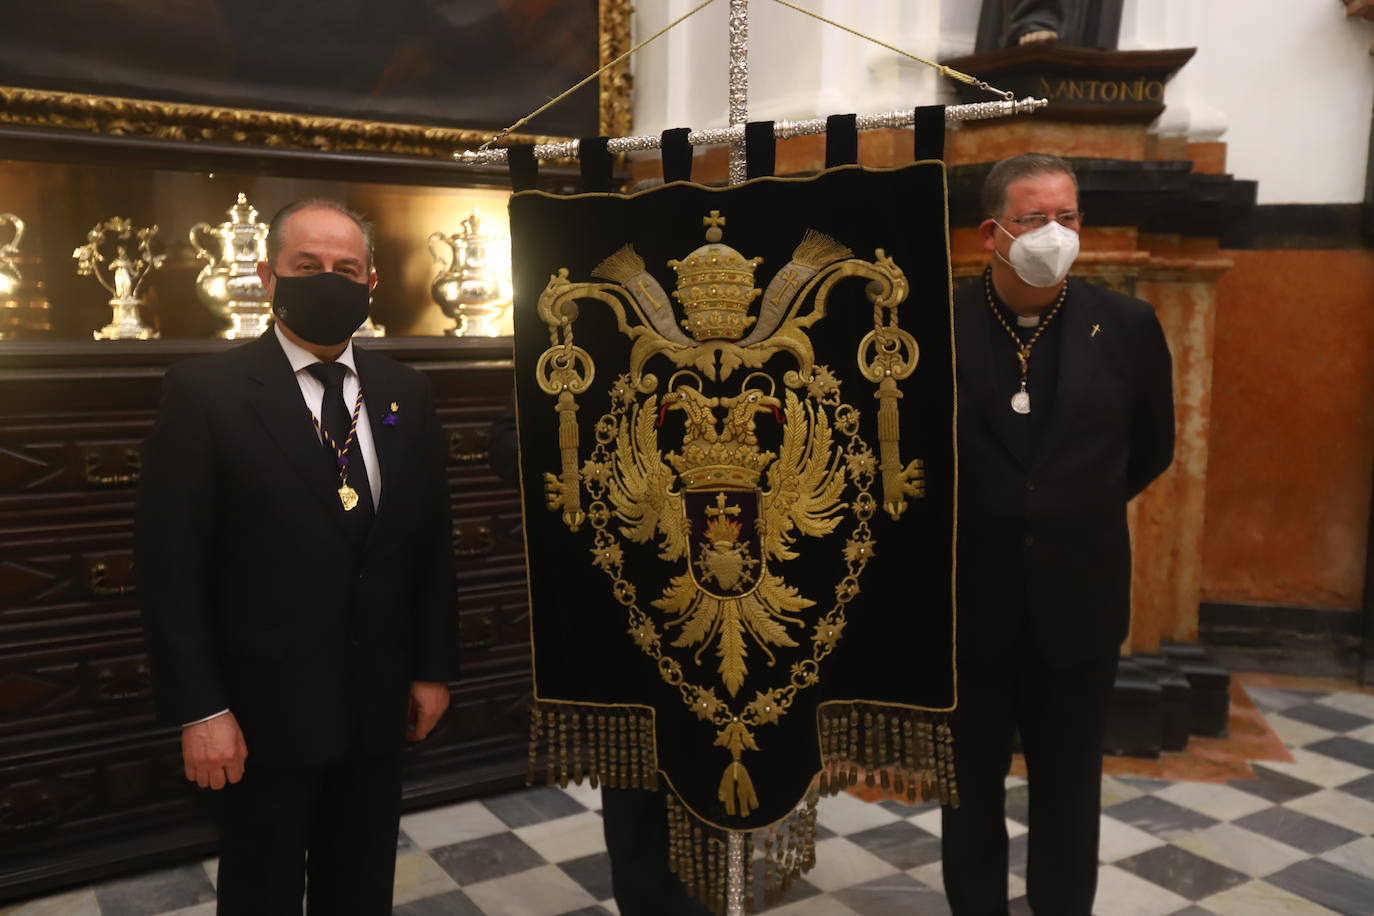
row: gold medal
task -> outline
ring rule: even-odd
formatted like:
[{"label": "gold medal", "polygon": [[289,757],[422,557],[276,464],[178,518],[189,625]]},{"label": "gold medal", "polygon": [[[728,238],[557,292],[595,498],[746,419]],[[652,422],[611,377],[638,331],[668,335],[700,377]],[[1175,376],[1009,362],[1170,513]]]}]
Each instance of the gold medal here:
[{"label": "gold medal", "polygon": [[338,494],[345,511],[351,511],[358,505],[359,499],[358,492],[346,483],[338,488]]}]

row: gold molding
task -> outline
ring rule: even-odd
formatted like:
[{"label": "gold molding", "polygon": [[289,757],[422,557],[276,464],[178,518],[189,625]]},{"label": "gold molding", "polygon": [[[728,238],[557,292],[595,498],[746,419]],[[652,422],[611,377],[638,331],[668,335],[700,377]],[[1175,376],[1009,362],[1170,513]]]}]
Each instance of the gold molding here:
[{"label": "gold molding", "polygon": [[[632,97],[633,79],[628,59],[604,72],[600,78],[600,109],[599,128],[601,136],[616,137],[630,136],[632,125]],[[632,44],[632,24],[634,9],[631,0],[600,0],[600,33],[599,66],[604,66],[629,50]]]},{"label": "gold molding", "polygon": [[[324,151],[361,151],[444,158],[462,150],[474,149],[497,131],[405,124],[252,109],[222,107],[16,87],[0,86],[0,124],[67,129],[116,136],[241,144],[270,148]],[[631,113],[631,77],[627,61],[601,75],[599,130],[610,137],[628,135]],[[599,58],[603,64],[629,49],[633,8],[630,0],[600,0]],[[568,138],[515,134],[507,138],[514,142],[555,143]]]}]

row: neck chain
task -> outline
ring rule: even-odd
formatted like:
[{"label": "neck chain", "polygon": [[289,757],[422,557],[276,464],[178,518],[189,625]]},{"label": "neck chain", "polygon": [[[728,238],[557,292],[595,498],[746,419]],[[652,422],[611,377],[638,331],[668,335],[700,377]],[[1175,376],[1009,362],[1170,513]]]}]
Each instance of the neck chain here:
[{"label": "neck chain", "polygon": [[1019,414],[1029,414],[1031,409],[1030,395],[1027,390],[1028,369],[1032,347],[1062,308],[1067,295],[1068,283],[1064,281],[1060,291],[1048,313],[1040,320],[1037,328],[1029,340],[1023,343],[1020,337],[1007,322],[995,303],[991,278],[991,268],[984,272],[986,300],[990,309],[1015,344],[1020,376],[1020,388],[1010,399],[1012,410]]},{"label": "neck chain", "polygon": [[349,452],[355,438],[361,409],[363,402],[363,390],[360,384],[346,440],[341,448],[333,439],[317,417],[312,412],[311,416],[316,430],[324,443],[334,452],[339,470],[340,485],[337,492],[344,510],[349,512],[359,504],[359,494],[348,484]]}]

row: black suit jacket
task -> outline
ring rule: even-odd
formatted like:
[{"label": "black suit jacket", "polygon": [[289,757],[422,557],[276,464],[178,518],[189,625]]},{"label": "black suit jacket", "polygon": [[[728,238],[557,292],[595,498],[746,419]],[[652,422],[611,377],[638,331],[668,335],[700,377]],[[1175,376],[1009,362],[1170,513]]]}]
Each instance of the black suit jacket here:
[{"label": "black suit jacket", "polygon": [[[449,498],[430,383],[420,372],[357,347],[355,360],[367,405],[382,481],[380,505],[364,544],[355,544],[345,531],[336,473],[328,465],[288,360],[271,330],[258,340],[225,352],[178,363],[169,369],[156,425],[144,449],[136,528],[136,559],[145,630],[159,702],[169,723],[186,723],[230,707],[243,729],[251,761],[296,764],[325,762],[355,748],[375,753],[395,749],[402,743],[411,680],[448,681],[457,676],[457,626]],[[393,402],[398,406],[394,425],[382,423]]]},{"label": "black suit jacket", "polygon": [[1065,665],[1112,649],[1124,639],[1129,627],[1131,553],[1126,517],[1126,503],[1168,467],[1173,457],[1174,427],[1171,356],[1154,310],[1148,303],[1070,278],[1068,298],[1057,320],[1061,337],[1054,412],[1036,451],[1025,460],[1015,451],[1009,390],[999,390],[994,359],[1014,360],[1011,344],[989,309],[981,280],[954,293],[959,408],[959,596],[961,658],[997,663],[1027,633],[1044,657]]}]

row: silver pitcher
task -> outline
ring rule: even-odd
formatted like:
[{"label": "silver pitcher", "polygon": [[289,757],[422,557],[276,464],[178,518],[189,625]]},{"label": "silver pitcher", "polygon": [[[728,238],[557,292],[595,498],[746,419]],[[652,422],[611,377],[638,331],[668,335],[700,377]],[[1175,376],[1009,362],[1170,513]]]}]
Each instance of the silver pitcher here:
[{"label": "silver pitcher", "polygon": [[457,323],[445,332],[452,336],[510,336],[513,332],[510,323],[512,289],[509,267],[488,252],[509,240],[483,231],[479,210],[475,207],[470,215],[462,221],[460,231],[450,234],[435,232],[428,237],[428,246],[438,269],[431,286],[432,297],[448,317]]},{"label": "silver pitcher", "polygon": [[230,323],[218,336],[228,339],[246,339],[259,337],[269,326],[271,312],[267,294],[256,272],[257,263],[267,258],[268,225],[257,221],[258,212],[248,201],[245,194],[240,191],[235,205],[226,211],[231,219],[216,226],[203,222],[191,227],[189,239],[198,256],[208,262],[196,277],[196,290],[201,301],[215,314]]},{"label": "silver pitcher", "polygon": [[43,294],[41,280],[31,285],[25,283],[20,267],[24,260],[20,255],[19,246],[25,231],[24,221],[14,214],[0,213],[0,233],[6,225],[13,231],[9,241],[0,244],[0,340],[51,332],[51,305]]}]

